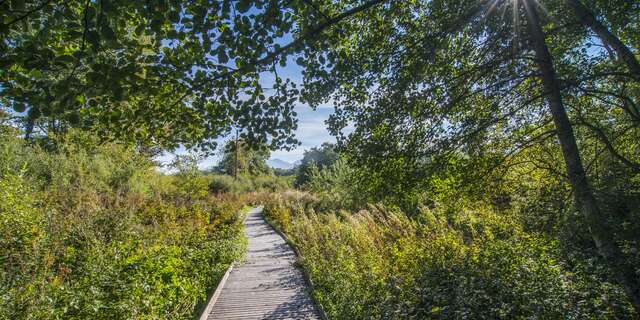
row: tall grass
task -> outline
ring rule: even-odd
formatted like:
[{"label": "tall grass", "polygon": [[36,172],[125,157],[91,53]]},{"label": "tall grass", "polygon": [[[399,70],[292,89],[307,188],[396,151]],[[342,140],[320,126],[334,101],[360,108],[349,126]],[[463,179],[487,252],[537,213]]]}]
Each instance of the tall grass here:
[{"label": "tall grass", "polygon": [[301,263],[307,270],[315,285],[314,297],[319,301],[332,319],[570,319],[633,318],[633,312],[620,287],[593,277],[581,271],[578,266],[568,264],[561,254],[558,242],[540,233],[525,231],[517,216],[496,213],[487,208],[462,209],[454,214],[425,208],[410,218],[406,213],[379,205],[355,212],[343,210],[326,209],[321,198],[306,193],[289,193],[273,195],[265,207],[265,212],[274,225],[287,234],[302,254]]},{"label": "tall grass", "polygon": [[98,145],[90,137],[77,132],[39,145],[30,145],[9,134],[0,137],[0,319],[190,319],[206,297],[207,290],[213,288],[230,263],[243,255],[246,244],[243,234],[240,212],[242,201],[238,196],[223,195],[216,197],[197,191],[189,193],[182,186],[187,182],[176,176],[165,176],[157,173],[148,157],[128,147],[115,144]]}]

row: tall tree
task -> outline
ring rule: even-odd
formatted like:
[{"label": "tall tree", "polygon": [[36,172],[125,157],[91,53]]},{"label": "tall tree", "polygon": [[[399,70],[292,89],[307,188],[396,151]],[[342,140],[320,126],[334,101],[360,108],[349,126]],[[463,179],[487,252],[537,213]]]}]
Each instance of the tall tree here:
[{"label": "tall tree", "polygon": [[635,267],[629,263],[616,243],[613,236],[613,232],[606,217],[600,209],[586,175],[572,126],[565,108],[561,91],[561,86],[556,75],[553,59],[548,49],[534,0],[522,0],[527,19],[527,25],[536,59],[541,75],[542,84],[544,88],[547,102],[551,113],[566,165],[568,178],[571,185],[576,203],[585,217],[593,239],[601,256],[608,261],[623,285],[637,312],[640,313],[640,277],[636,274]]},{"label": "tall tree", "polygon": [[[606,123],[627,128],[620,136],[634,137],[639,131],[633,120],[635,109],[624,104],[635,105],[637,97],[627,92],[636,85],[633,72],[622,71],[597,50],[589,50],[590,36],[576,21],[571,7],[559,6],[554,1],[433,1],[394,2],[371,9],[320,39],[323,50],[305,49],[305,98],[313,104],[331,101],[336,105],[336,113],[329,121],[342,146],[349,150],[352,159],[368,172],[388,172],[384,180],[404,191],[426,187],[430,175],[448,162],[440,160],[457,153],[472,158],[481,156],[487,144],[509,146],[495,156],[506,157],[556,133],[564,159],[564,172],[574,192],[576,207],[583,213],[599,252],[627,292],[629,299],[638,310],[638,275],[617,246],[606,215],[600,209],[582,163],[579,143],[572,124],[584,113],[592,114],[590,99],[600,99],[609,114]],[[570,98],[572,105],[566,106],[562,95],[570,93],[582,99]],[[538,19],[537,10],[549,4],[545,10],[546,20]],[[342,129],[353,123],[355,128],[349,135],[342,135]],[[637,19],[630,12],[620,19]],[[612,116],[623,109],[628,116]],[[405,172],[410,172],[405,179],[394,180]],[[615,153],[617,148],[607,148],[608,152]],[[607,141],[619,138],[608,135]],[[336,10],[328,5],[325,10]]]},{"label": "tall tree", "polygon": [[594,31],[604,44],[611,47],[618,55],[621,61],[625,63],[637,81],[640,81],[640,63],[628,46],[626,45],[617,37],[601,22],[596,18],[592,11],[587,8],[580,0],[566,0],[567,5],[573,9],[578,17],[581,23]]},{"label": "tall tree", "polygon": [[312,167],[316,167],[318,169],[329,168],[333,163],[339,159],[339,155],[335,149],[335,145],[328,143],[324,143],[319,147],[315,147],[305,151],[302,159],[297,171],[298,171],[294,182],[295,186],[299,187],[303,185],[308,181],[310,172]]},{"label": "tall tree", "polygon": [[253,176],[267,174],[271,172],[269,167],[266,162],[270,155],[269,150],[266,145],[261,145],[257,146],[248,144],[245,140],[239,139],[232,139],[227,142],[222,151],[222,157],[218,165],[220,170],[225,173],[232,176],[245,175]]}]

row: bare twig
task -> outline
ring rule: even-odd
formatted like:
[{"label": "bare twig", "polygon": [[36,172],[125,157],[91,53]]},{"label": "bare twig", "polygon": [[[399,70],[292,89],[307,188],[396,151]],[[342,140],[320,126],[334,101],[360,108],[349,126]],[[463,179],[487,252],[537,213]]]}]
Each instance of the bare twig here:
[{"label": "bare twig", "polygon": [[634,162],[628,159],[619,153],[615,148],[612,143],[602,129],[590,123],[583,118],[576,124],[584,126],[591,130],[604,145],[611,155],[623,163],[635,173],[640,172],[640,164]]}]

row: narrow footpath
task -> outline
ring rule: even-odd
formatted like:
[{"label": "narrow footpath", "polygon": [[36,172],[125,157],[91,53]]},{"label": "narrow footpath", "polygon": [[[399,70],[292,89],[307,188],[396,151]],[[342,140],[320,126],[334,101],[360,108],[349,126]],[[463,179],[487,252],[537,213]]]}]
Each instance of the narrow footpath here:
[{"label": "narrow footpath", "polygon": [[232,269],[217,298],[211,301],[210,312],[206,316],[206,320],[255,319],[320,319],[318,313],[310,296],[301,271],[294,267],[295,255],[292,249],[284,240],[263,218],[261,208],[255,208],[250,211],[245,221],[245,232],[248,239],[248,249],[246,261]]}]

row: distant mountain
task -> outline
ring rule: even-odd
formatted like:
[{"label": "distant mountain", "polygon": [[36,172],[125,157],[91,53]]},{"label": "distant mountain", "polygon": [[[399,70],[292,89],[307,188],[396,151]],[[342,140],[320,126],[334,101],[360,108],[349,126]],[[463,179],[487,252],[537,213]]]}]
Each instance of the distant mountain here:
[{"label": "distant mountain", "polygon": [[294,165],[290,163],[280,159],[274,158],[276,159],[271,159],[267,160],[267,165],[268,165],[273,168],[278,169],[290,169],[294,167]]}]

